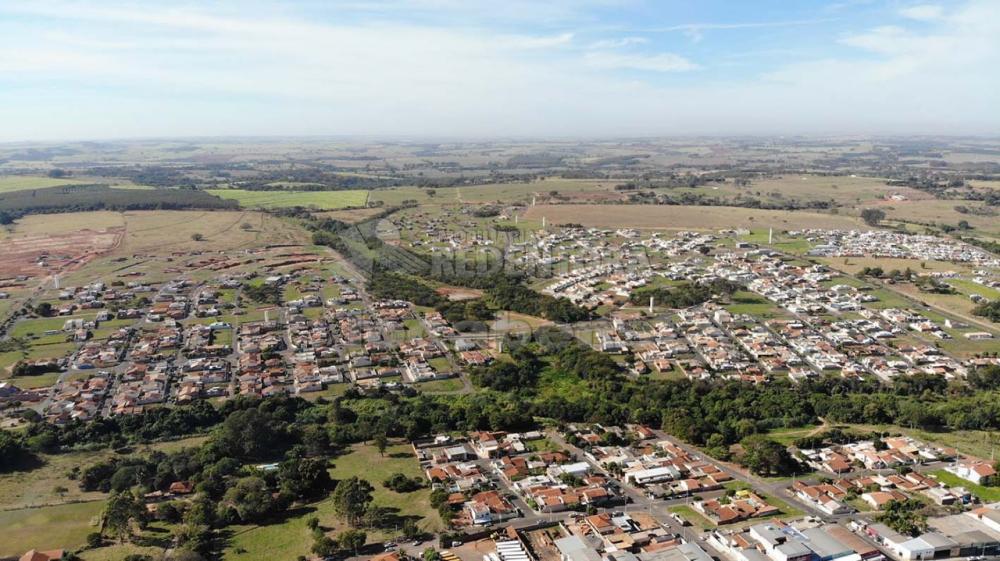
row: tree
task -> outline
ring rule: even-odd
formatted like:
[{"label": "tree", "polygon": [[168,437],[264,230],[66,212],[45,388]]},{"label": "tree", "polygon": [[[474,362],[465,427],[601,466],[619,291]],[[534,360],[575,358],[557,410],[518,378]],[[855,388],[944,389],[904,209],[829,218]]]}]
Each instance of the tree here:
[{"label": "tree", "polygon": [[34,313],[40,317],[50,317],[53,311],[53,307],[51,303],[47,302],[40,302],[34,309]]},{"label": "tree", "polygon": [[873,227],[877,227],[885,217],[886,213],[880,209],[870,208],[862,209],[861,216],[866,224]]},{"label": "tree", "polygon": [[247,222],[245,222],[241,224],[241,229],[245,231],[249,231],[253,229],[253,225]]},{"label": "tree", "polygon": [[348,523],[354,526],[358,526],[364,513],[371,502],[374,489],[368,481],[355,476],[348,479],[340,481],[332,495],[332,499],[335,511],[341,516],[347,519]]},{"label": "tree", "polygon": [[380,433],[375,436],[374,441],[377,448],[380,454],[380,456],[384,457],[384,454],[388,446],[388,439],[385,433]]},{"label": "tree", "polygon": [[316,538],[311,549],[312,553],[322,558],[331,557],[336,554],[338,545],[336,541],[325,535],[321,535]]},{"label": "tree", "polygon": [[380,528],[386,524],[390,514],[388,510],[375,504],[368,504],[362,516],[364,526],[371,528]]},{"label": "tree", "polygon": [[421,531],[414,520],[412,518],[408,518],[403,522],[402,529],[402,533],[405,538],[410,539],[414,539],[421,535]]},{"label": "tree", "polygon": [[192,240],[198,242],[202,241],[205,239],[203,234],[199,233],[194,233],[190,236]]},{"label": "tree", "polygon": [[282,463],[279,469],[278,479],[281,490],[297,498],[315,497],[325,492],[332,484],[325,460],[312,458],[290,460]]},{"label": "tree", "polygon": [[423,551],[422,556],[423,561],[440,561],[441,558],[440,555],[434,548],[428,547]]},{"label": "tree", "polygon": [[131,538],[134,528],[144,528],[147,522],[147,511],[143,503],[137,499],[129,492],[113,493],[109,498],[104,514],[104,531],[114,538],[123,541]]},{"label": "tree", "polygon": [[276,503],[269,488],[264,480],[258,477],[247,477],[239,480],[236,484],[225,493],[224,504],[234,509],[243,522],[254,522],[262,520],[273,513],[276,508]]},{"label": "tree", "polygon": [[215,436],[214,441],[225,455],[244,460],[262,460],[270,458],[286,449],[291,443],[285,425],[276,419],[271,414],[262,412],[257,407],[233,412],[228,416]]},{"label": "tree", "polygon": [[897,532],[914,537],[925,531],[927,527],[926,516],[923,512],[923,504],[913,499],[907,499],[903,501],[892,500],[885,504],[881,513],[876,516],[875,520],[885,524]]},{"label": "tree", "polygon": [[787,475],[795,472],[798,467],[797,463],[784,446],[777,442],[767,438],[763,435],[752,435],[745,438],[740,442],[743,452],[740,461],[754,473],[765,476],[778,475]]},{"label": "tree", "polygon": [[364,547],[367,540],[367,535],[364,531],[358,530],[346,530],[338,536],[337,541],[343,549],[354,552],[356,556],[359,550]]},{"label": "tree", "polygon": [[6,430],[0,430],[0,473],[13,469],[22,462],[30,454],[25,449],[17,436]]}]

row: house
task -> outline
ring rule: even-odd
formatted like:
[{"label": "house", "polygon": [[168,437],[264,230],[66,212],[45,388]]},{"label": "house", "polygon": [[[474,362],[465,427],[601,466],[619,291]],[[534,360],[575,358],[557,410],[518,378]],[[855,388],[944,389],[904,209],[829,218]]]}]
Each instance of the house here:
[{"label": "house", "polygon": [[986,485],[991,479],[996,476],[996,472],[992,465],[983,460],[973,459],[965,459],[945,468],[946,471],[966,480],[978,485]]},{"label": "house", "polygon": [[892,501],[902,502],[908,499],[907,495],[894,489],[884,491],[876,491],[862,494],[861,498],[874,509],[881,510],[887,504]]},{"label": "house", "polygon": [[474,494],[466,504],[466,509],[473,524],[484,525],[501,522],[519,516],[517,509],[506,499],[496,491],[487,491]]}]

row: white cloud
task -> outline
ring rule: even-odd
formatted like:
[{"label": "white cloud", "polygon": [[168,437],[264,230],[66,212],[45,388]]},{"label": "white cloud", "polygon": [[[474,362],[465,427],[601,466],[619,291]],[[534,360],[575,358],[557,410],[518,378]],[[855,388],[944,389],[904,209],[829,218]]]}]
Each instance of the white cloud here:
[{"label": "white cloud", "polygon": [[643,54],[622,54],[603,52],[596,52],[585,55],[586,62],[593,67],[605,69],[625,69],[656,72],[683,72],[697,69],[698,65],[679,55],[671,53]]},{"label": "white cloud", "polygon": [[648,44],[648,39],[641,37],[634,37],[630,36],[613,39],[607,39],[596,41],[590,44],[588,48],[595,49],[615,49],[640,45]]},{"label": "white cloud", "polygon": [[943,15],[944,11],[942,7],[938,5],[928,4],[909,6],[900,10],[900,15],[906,18],[921,21],[932,21],[940,19]]}]

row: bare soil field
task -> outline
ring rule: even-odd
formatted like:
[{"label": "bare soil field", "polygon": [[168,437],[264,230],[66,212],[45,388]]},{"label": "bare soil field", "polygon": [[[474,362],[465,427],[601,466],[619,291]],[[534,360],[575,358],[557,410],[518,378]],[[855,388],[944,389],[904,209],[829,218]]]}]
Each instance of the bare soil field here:
[{"label": "bare soil field", "polygon": [[[67,276],[82,269],[98,274],[122,267],[109,259],[136,255],[205,254],[236,249],[309,244],[309,235],[292,222],[258,212],[226,211],[217,212],[197,211],[135,211],[126,213],[106,212],[71,213],[28,216],[0,231],[0,278],[9,278],[21,275],[36,277],[59,273]],[[105,262],[103,268],[84,267],[95,260]],[[201,241],[193,240],[196,233],[201,235]]]},{"label": "bare soil field", "polygon": [[22,275],[35,277],[64,272],[77,269],[98,256],[108,253],[119,245],[125,232],[123,227],[112,227],[99,230],[84,228],[71,233],[10,235],[6,236],[0,248],[0,277],[12,277]]},{"label": "bare soil field", "polygon": [[478,298],[483,296],[483,291],[469,288],[446,286],[437,288],[435,292],[453,301],[458,301]]},{"label": "bare soil field", "polygon": [[754,228],[771,227],[784,230],[807,228],[852,229],[866,228],[860,220],[847,216],[808,212],[764,210],[732,207],[648,205],[539,205],[528,208],[524,218],[540,221],[544,216],[550,225],[566,223],[578,223],[588,227],[655,229],[701,229]]}]

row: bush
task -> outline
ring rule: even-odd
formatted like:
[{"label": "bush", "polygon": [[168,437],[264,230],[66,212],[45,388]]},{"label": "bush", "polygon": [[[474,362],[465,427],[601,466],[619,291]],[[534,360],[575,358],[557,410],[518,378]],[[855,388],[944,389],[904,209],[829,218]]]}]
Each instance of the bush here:
[{"label": "bush", "polygon": [[398,493],[407,493],[416,491],[424,487],[423,479],[417,477],[411,478],[401,473],[395,473],[391,476],[383,481],[383,486]]}]

